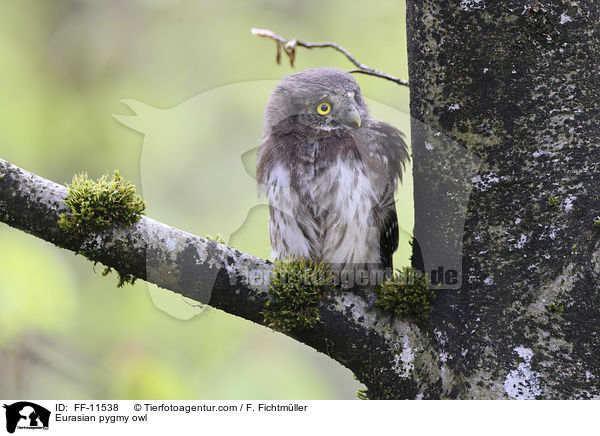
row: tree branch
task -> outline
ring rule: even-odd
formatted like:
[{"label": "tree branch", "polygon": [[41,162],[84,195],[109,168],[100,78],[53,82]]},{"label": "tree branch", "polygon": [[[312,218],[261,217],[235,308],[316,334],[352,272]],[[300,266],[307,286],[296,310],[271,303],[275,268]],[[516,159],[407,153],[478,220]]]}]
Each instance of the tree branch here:
[{"label": "tree branch", "polygon": [[[123,274],[129,274],[180,294],[257,323],[265,325],[262,313],[269,298],[268,280],[272,267],[271,263],[235,249],[180,230],[143,216],[138,223],[126,228],[116,228],[88,235],[83,241],[62,230],[58,225],[59,216],[68,211],[64,203],[67,188],[22,169],[0,159],[0,221],[114,269]],[[370,398],[414,398],[420,394],[426,397],[439,397],[441,383],[435,383],[445,372],[440,370],[443,365],[433,349],[430,339],[416,325],[386,316],[375,309],[367,310],[367,302],[352,293],[343,293],[319,306],[320,322],[312,329],[291,331],[288,335],[328,355],[352,370],[360,381],[368,386]],[[438,371],[415,371],[421,361],[429,368],[438,366]]]},{"label": "tree branch", "polygon": [[289,40],[267,29],[262,29],[252,28],[251,31],[254,35],[271,39],[275,41],[277,45],[277,52],[276,61],[280,65],[281,57],[281,50],[283,50],[288,57],[292,68],[295,62],[295,51],[297,46],[308,48],[308,49],[325,47],[332,48],[345,55],[348,60],[354,64],[357,68],[348,70],[349,73],[360,73],[375,76],[389,80],[403,86],[409,86],[407,80],[401,79],[360,63],[349,51],[333,42],[306,42],[295,39]]}]

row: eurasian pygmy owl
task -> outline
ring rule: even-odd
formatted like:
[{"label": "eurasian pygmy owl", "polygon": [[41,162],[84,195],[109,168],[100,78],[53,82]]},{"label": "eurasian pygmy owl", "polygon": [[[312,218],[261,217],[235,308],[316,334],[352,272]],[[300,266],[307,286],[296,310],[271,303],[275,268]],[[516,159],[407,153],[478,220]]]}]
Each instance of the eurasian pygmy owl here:
[{"label": "eurasian pygmy owl", "polygon": [[401,132],[389,124],[370,117],[359,86],[350,73],[334,68],[317,68],[302,71],[283,78],[274,89],[266,105],[263,136],[258,153],[257,174],[260,192],[266,196],[270,205],[270,238],[274,257],[280,260],[292,255],[328,263],[337,271],[377,270],[391,271],[392,255],[398,246],[399,233],[394,193],[408,157],[408,150]]}]

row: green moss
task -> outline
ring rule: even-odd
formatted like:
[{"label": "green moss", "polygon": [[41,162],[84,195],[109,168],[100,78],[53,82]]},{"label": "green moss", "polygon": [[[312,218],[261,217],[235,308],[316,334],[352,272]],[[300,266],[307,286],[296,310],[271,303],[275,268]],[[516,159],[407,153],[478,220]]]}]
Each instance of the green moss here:
[{"label": "green moss", "polygon": [[362,389],[357,391],[357,398],[361,400],[368,400],[370,399],[368,395],[368,389]]},{"label": "green moss", "polygon": [[392,277],[375,290],[377,298],[375,306],[385,312],[414,319],[418,321],[427,319],[431,310],[436,297],[436,289],[431,286],[425,275],[421,274],[416,270],[406,267],[396,270]]},{"label": "green moss", "polygon": [[[122,287],[126,284],[134,285],[136,280],[138,278],[130,274],[125,274],[118,271],[117,270],[118,278],[118,282],[117,287]],[[102,276],[105,277],[113,271],[113,268],[107,266],[102,273]]]},{"label": "green moss", "polygon": [[268,326],[276,330],[285,332],[297,329],[312,328],[320,319],[318,308],[320,302],[327,298],[327,294],[334,288],[334,277],[326,265],[301,258],[297,259],[293,257],[282,261],[276,261],[274,267],[269,287],[269,292],[272,299],[266,303],[266,308],[262,313]]},{"label": "green moss", "polygon": [[556,198],[552,196],[549,196],[548,199],[548,203],[552,206],[557,206],[559,204],[559,200]]},{"label": "green moss", "polygon": [[75,175],[71,184],[67,186],[67,194],[65,203],[69,210],[69,213],[62,214],[59,219],[59,227],[75,236],[84,236],[92,232],[118,226],[128,226],[138,222],[145,208],[145,203],[136,193],[135,186],[122,178],[117,170],[111,178],[106,174],[96,181],[89,179],[86,173]]},{"label": "green moss", "polygon": [[226,244],[226,241],[222,238],[220,234],[215,235],[217,236],[212,236],[207,234],[205,237],[206,239],[222,244]]},{"label": "green moss", "polygon": [[593,219],[593,223],[595,228],[599,228],[600,230],[600,216],[598,216]]},{"label": "green moss", "polygon": [[564,309],[561,299],[557,297],[558,298],[555,298],[551,304],[547,305],[546,306],[547,311],[551,313],[563,313]]},{"label": "green moss", "polygon": [[[67,186],[67,192],[65,203],[68,208],[69,212],[61,215],[58,222],[60,228],[69,233],[75,238],[81,239],[93,232],[104,230],[113,227],[128,226],[138,222],[145,209],[145,203],[136,193],[135,186],[123,178],[116,170],[111,178],[106,174],[97,180],[91,180],[86,173],[75,175],[71,184]],[[133,284],[136,278],[131,275],[118,272],[119,278],[118,286],[122,287],[126,283]],[[106,276],[113,270],[107,266],[101,275]]]}]

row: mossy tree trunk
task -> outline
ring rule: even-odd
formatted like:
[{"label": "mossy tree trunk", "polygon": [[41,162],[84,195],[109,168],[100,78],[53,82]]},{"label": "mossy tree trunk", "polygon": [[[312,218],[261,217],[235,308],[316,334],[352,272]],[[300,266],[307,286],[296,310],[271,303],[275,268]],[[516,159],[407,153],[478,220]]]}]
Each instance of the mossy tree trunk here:
[{"label": "mossy tree trunk", "polygon": [[[593,221],[600,213],[600,83],[599,68],[600,20],[598,1],[512,1],[458,0],[451,1],[407,0],[407,12],[411,105],[416,211],[415,235],[421,247],[448,246],[459,231],[462,248],[461,286],[442,290],[428,329],[453,376],[438,391],[439,396],[454,398],[591,398],[600,396],[600,230]],[[459,228],[461,207],[450,208],[448,192],[457,187],[456,172],[464,163],[468,175],[474,162],[482,164],[468,186],[458,186],[469,199],[463,228]],[[453,156],[452,147],[458,146],[476,158],[466,162]],[[414,258],[419,267],[428,262],[426,252]]]}]

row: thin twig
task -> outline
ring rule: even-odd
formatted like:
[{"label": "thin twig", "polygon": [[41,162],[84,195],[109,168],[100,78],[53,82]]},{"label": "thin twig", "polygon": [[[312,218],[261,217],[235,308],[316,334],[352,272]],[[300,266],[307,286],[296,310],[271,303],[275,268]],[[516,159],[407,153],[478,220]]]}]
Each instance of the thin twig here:
[{"label": "thin twig", "polygon": [[254,35],[271,39],[275,41],[277,45],[277,51],[276,62],[280,65],[281,55],[281,48],[285,52],[289,59],[292,68],[295,62],[296,47],[301,46],[309,49],[316,48],[327,47],[332,48],[345,55],[347,59],[354,64],[357,68],[347,70],[351,73],[361,73],[383,78],[404,86],[408,86],[408,81],[388,74],[360,63],[349,51],[333,42],[306,42],[295,39],[289,40],[267,29],[262,29],[252,28],[251,31]]}]

